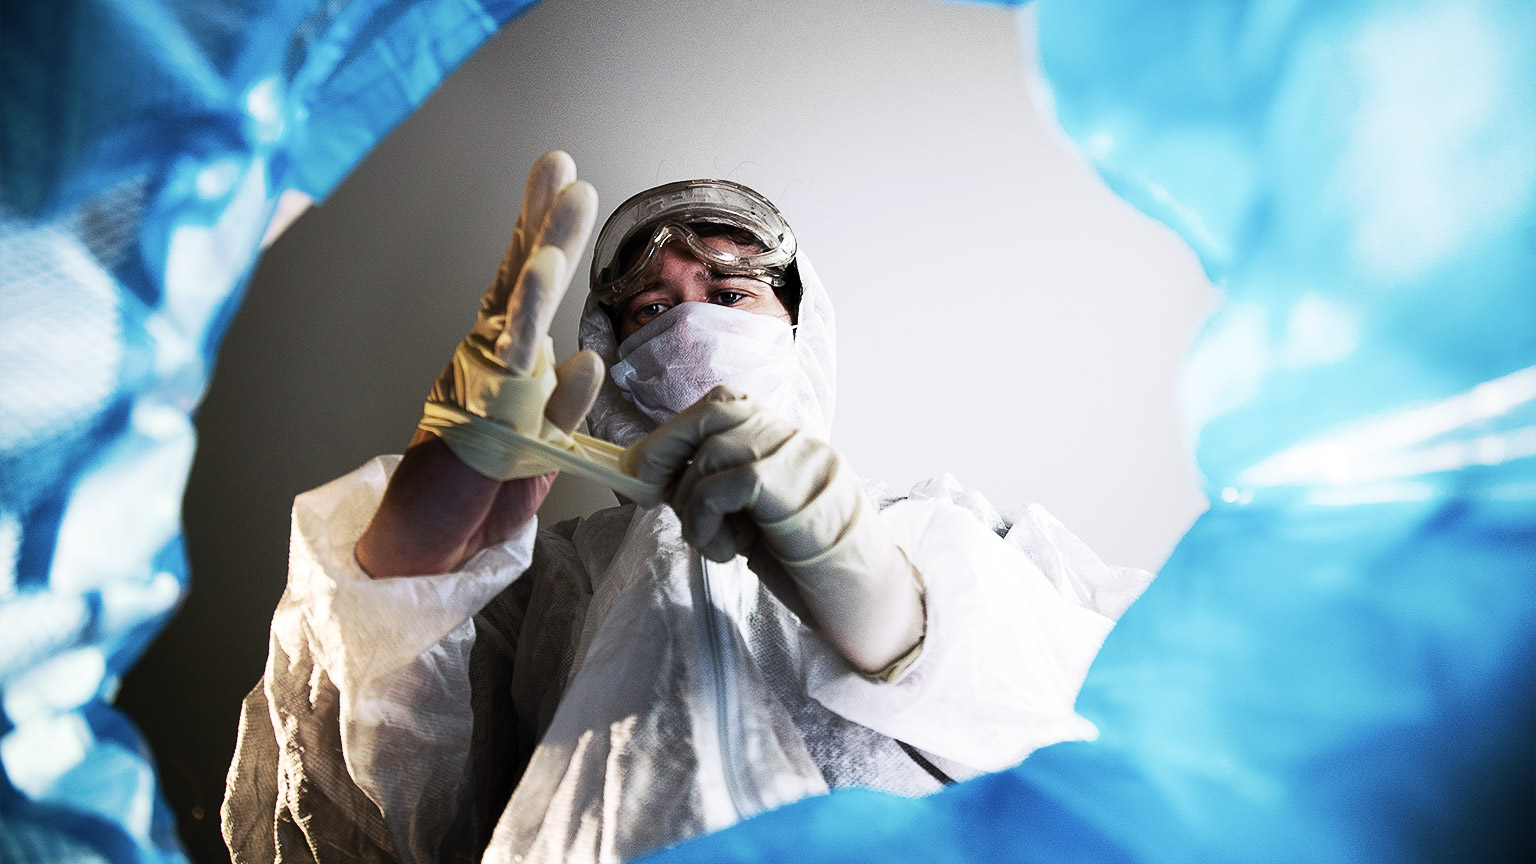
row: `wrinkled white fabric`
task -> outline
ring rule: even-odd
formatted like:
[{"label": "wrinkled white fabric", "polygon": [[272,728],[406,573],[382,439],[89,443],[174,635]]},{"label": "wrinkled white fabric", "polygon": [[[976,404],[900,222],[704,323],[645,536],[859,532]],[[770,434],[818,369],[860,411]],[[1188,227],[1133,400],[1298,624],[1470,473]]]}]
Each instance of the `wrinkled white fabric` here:
[{"label": "wrinkled white fabric", "polygon": [[673,307],[635,332],[618,346],[619,361],[609,369],[613,382],[641,411],[661,425],[721,384],[750,396],[790,424],[816,434],[820,433],[820,416],[799,416],[801,404],[793,395],[807,389],[798,359],[793,330],[788,322],[765,315],[708,303],[686,302]]},{"label": "wrinkled white fabric", "polygon": [[[857,673],[767,589],[773,562],[708,564],[684,543],[672,510],[625,505],[517,537],[470,560],[460,572],[411,579],[367,580],[350,551],[376,508],[395,460],[386,457],[296,499],[288,591],[273,620],[271,654],[262,684],[247,697],[222,815],[235,862],[270,861],[277,854],[306,860],[547,862],[623,860],[732,823],[745,815],[833,788],[856,786],[915,796],[939,789],[938,768],[958,778],[1007,767],[1045,743],[1093,737],[1094,728],[1073,712],[1072,701],[1103,636],[1150,575],[1107,567],[1045,512],[1032,508],[1011,524],[982,498],[946,478],[922,484],[906,498],[866,485],[886,531],[923,575],[929,619],[924,651],[898,683],[876,683]],[[833,400],[831,310],[819,283],[802,261],[804,289],[795,348],[804,374],[794,396],[830,426]],[[624,443],[656,425],[609,382],[590,418],[595,434]],[[591,306],[582,324],[583,342],[612,362],[618,357],[607,315]]]},{"label": "wrinkled white fabric", "polygon": [[[302,495],[294,503],[288,587],[275,615],[297,615],[315,636],[317,654],[334,681],[358,694],[373,688],[380,677],[399,668],[439,642],[468,618],[462,609],[478,610],[529,566],[537,522],[531,522],[508,541],[480,552],[455,573],[373,580],[357,562],[352,549],[367,524],[399,456],[377,458],[347,477],[349,496]],[[392,617],[402,609],[414,609],[410,616]]]},{"label": "wrinkled white fabric", "polygon": [[[1067,602],[1025,557],[961,509],[937,500],[896,503],[882,514],[884,525],[923,575],[927,586],[925,647],[917,662],[895,683],[881,683],[856,673],[821,639],[805,639],[807,692],[816,700],[844,717],[923,750],[982,771],[1000,770],[1017,763],[1033,750],[1058,741],[1094,739],[1097,730],[1071,709],[1089,665],[1114,622],[1096,611]],[[1000,662],[1009,668],[1008,675],[998,675]]]},{"label": "wrinkled white fabric", "polygon": [[[501,604],[520,578],[561,583],[553,604],[528,603],[519,641],[539,641],[539,631],[571,622],[569,659],[553,677],[563,686],[520,785],[496,821],[484,861],[617,861],[734,822],[740,815],[727,778],[747,778],[759,806],[772,806],[841,786],[858,785],[912,796],[940,787],[894,743],[902,740],[960,778],[1008,767],[1046,743],[1092,738],[1095,729],[1071,710],[1078,686],[1113,619],[1057,585],[1018,548],[1022,545],[1064,561],[1081,551],[1065,528],[1041,535],[1034,520],[995,533],[990,504],[947,478],[923,484],[906,500],[883,494],[882,524],[926,578],[929,620],[925,651],[898,684],[876,683],[859,674],[770,595],[741,559],[718,568],[708,609],[697,594],[703,562],[686,547],[670,509],[615,508],[592,518],[605,542],[575,533],[583,548],[542,531],[543,557],[531,556],[529,531],[473,559],[460,572],[416,579],[362,581],[350,548],[375,508],[396,460],[387,456],[297,499],[289,591],[273,621],[274,650],[262,691],[268,705],[280,705],[285,687],[311,700],[323,680],[337,685],[345,772],[378,808],[402,860],[443,860],[445,833],[464,823],[464,784],[476,716],[469,656],[477,641],[512,639],[487,626],[485,594],[502,585]],[[723,613],[734,648],[720,672],[735,687],[734,730],[723,730],[701,621]],[[292,797],[324,770],[304,767],[281,741],[297,741],[292,721],[275,724],[280,756],[243,742],[231,771],[231,796],[247,762],[275,758],[286,767]],[[1055,575],[1077,583],[1109,585],[1124,576],[1090,557]],[[414,645],[441,630],[437,643],[413,658],[382,635],[404,625]],[[307,655],[317,658],[312,670],[276,660]]]},{"label": "wrinkled white fabric", "polygon": [[[268,702],[278,702],[272,688],[285,677],[276,658],[314,656],[311,678],[322,671],[342,695],[338,703],[341,755],[352,782],[385,814],[412,814],[386,822],[401,860],[432,860],[461,803],[471,727],[469,682],[465,673],[476,630],[469,619],[530,565],[537,524],[535,520],[503,544],[482,551],[453,573],[378,580],[370,578],[357,562],[352,549],[373,514],[399,457],[389,456],[373,460],[352,473],[294,501],[288,585],[273,616],[270,654],[263,684]],[[292,723],[276,723],[282,749],[302,746]],[[300,771],[284,791],[295,796],[305,779]],[[436,806],[439,801],[456,802],[454,807]]]}]

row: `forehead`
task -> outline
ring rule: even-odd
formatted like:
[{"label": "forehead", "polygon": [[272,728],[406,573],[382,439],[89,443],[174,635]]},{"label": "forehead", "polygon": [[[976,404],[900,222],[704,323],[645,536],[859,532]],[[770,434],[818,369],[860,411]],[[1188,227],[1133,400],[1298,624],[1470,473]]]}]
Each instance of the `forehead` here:
[{"label": "forehead", "polygon": [[[654,295],[658,292],[681,287],[689,283],[707,281],[713,272],[682,244],[672,243],[662,249],[641,276],[642,286],[638,291],[618,303],[617,308],[627,310],[640,298]],[[724,251],[735,251],[729,246],[717,245],[713,239],[710,244]]]}]

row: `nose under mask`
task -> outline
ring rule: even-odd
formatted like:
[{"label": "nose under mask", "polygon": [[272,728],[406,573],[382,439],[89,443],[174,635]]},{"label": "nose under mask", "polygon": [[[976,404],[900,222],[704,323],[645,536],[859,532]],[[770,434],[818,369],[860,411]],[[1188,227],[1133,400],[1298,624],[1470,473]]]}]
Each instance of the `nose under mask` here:
[{"label": "nose under mask", "polygon": [[793,328],[788,322],[765,315],[702,302],[684,302],[659,316],[623,341],[618,348],[619,361],[609,370],[614,383],[640,410],[659,424],[668,421],[718,385],[729,385],[784,415],[792,407],[794,384],[801,376]]}]

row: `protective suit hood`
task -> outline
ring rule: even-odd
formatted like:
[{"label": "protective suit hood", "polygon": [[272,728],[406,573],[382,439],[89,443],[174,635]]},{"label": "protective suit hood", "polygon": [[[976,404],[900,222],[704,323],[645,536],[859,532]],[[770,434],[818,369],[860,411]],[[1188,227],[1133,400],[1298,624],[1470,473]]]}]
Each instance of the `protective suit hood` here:
[{"label": "protective suit hood", "polygon": [[[829,297],[802,250],[790,266],[798,271],[801,289],[796,336],[797,354],[802,375],[796,382],[792,397],[800,402],[802,416],[820,416],[822,433],[831,431],[835,402],[836,353],[834,312]],[[632,403],[606,373],[600,391],[587,419],[592,434],[596,437],[627,446],[651,431],[657,424]],[[598,302],[596,295],[588,294],[579,329],[579,347],[597,352],[609,370],[619,361],[618,341],[607,309]]]}]

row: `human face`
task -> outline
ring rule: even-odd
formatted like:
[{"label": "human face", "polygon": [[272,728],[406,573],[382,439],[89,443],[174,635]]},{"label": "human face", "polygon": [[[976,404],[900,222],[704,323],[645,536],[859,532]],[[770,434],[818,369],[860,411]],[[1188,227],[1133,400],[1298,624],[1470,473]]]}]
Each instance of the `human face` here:
[{"label": "human face", "polygon": [[[790,323],[791,316],[768,282],[755,277],[718,274],[690,254],[685,246],[673,242],[663,248],[646,274],[643,289],[619,304],[619,342],[623,341],[647,323],[679,304],[686,302],[707,302],[767,315]],[[752,251],[752,247],[737,243],[727,237],[711,237],[704,241],[720,251],[738,254]]]}]

